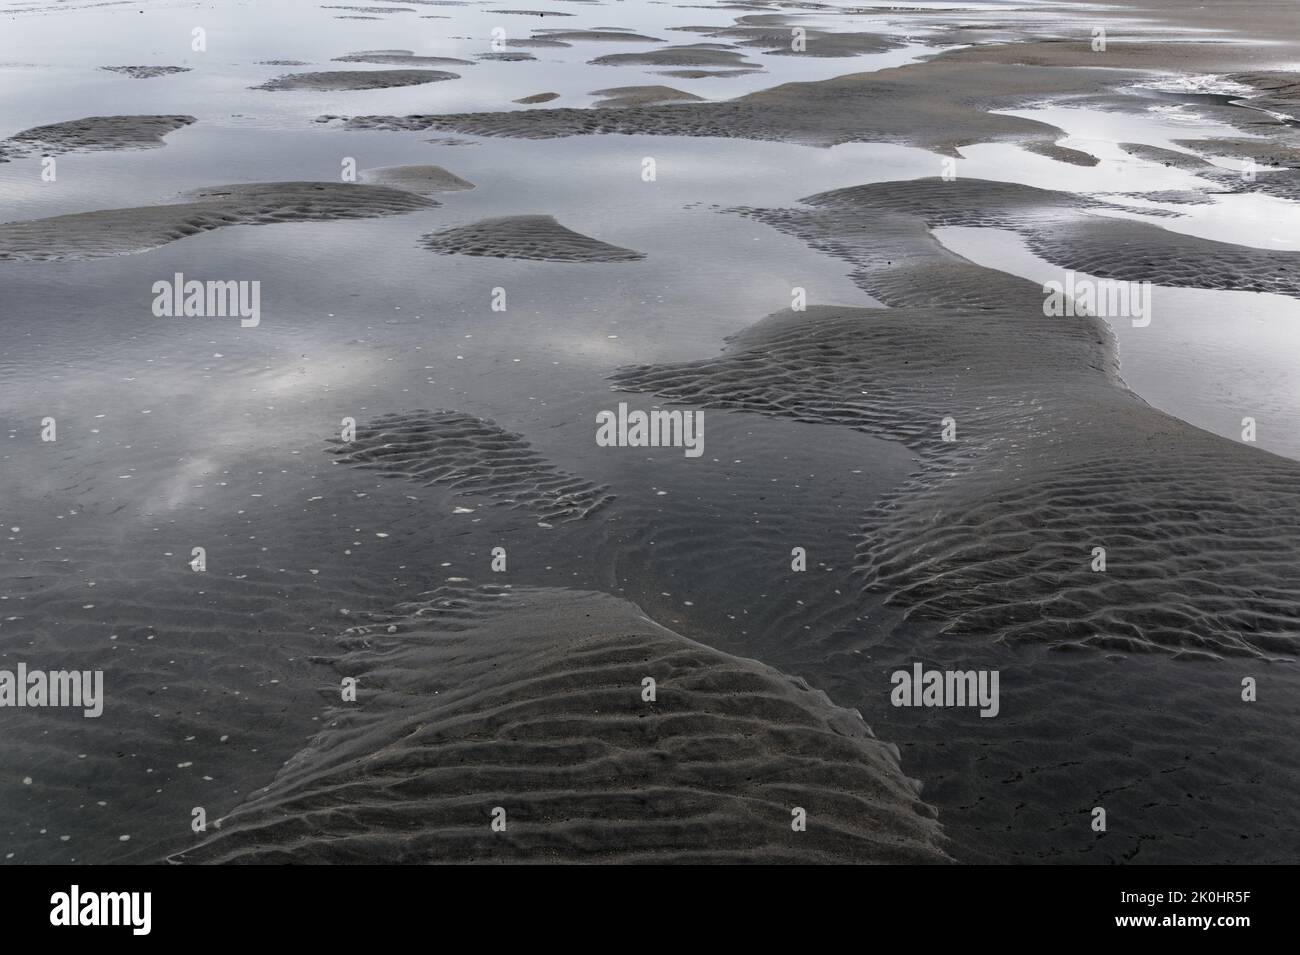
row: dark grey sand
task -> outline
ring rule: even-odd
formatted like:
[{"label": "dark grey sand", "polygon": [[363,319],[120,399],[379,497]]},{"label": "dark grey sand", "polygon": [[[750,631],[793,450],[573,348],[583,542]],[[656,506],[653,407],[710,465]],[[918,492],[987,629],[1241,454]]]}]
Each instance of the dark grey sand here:
[{"label": "dark grey sand", "polygon": [[[1100,319],[1056,320],[1044,317],[1039,286],[971,264],[939,247],[925,223],[935,208],[978,209],[987,202],[1028,214],[1043,197],[1001,184],[925,181],[862,187],[807,198],[809,208],[745,211],[847,261],[856,282],[890,309],[818,308],[774,315],[736,338],[723,356],[691,363],[628,369],[614,378],[622,386],[688,403],[891,435],[915,449],[924,465],[911,481],[864,514],[857,559],[864,595],[879,594],[900,613],[894,636],[876,637],[876,626],[829,602],[819,614],[818,636],[803,649],[776,634],[761,656],[841,688],[839,699],[869,701],[844,647],[871,647],[877,678],[915,658],[947,660],[950,667],[1000,666],[1016,688],[1017,712],[996,732],[975,732],[948,714],[921,727],[887,707],[874,707],[867,718],[916,743],[906,755],[921,770],[964,859],[1095,859],[1098,847],[1069,835],[1096,799],[1099,772],[1135,815],[1159,814],[1162,840],[1195,840],[1196,849],[1142,847],[1147,835],[1128,831],[1105,858],[1235,858],[1233,839],[1262,840],[1290,815],[1283,798],[1242,782],[1243,764],[1220,753],[1221,733],[1240,734],[1242,750],[1272,778],[1295,779],[1300,763],[1293,748],[1264,744],[1266,722],[1232,709],[1239,668],[1223,667],[1228,658],[1293,658],[1300,615],[1300,569],[1286,557],[1300,546],[1300,465],[1206,433],[1155,410],[1128,391],[1119,376],[1112,336]],[[1113,541],[1126,569],[1104,577],[1091,572],[1088,549],[1094,541]],[[1164,698],[1169,718],[1156,727],[1126,701]],[[1233,793],[1212,811],[1190,810],[1191,791]],[[940,421],[951,414],[962,425],[958,444],[936,441]],[[1196,702],[1218,679],[1226,692],[1222,707]],[[1116,775],[1105,768],[1117,744],[1131,762]],[[1252,858],[1279,861],[1295,851],[1288,841]],[[944,639],[919,643],[905,634],[933,627]],[[1074,658],[1085,648],[1107,653],[1093,664]],[[1175,669],[1137,660],[1166,653]],[[1191,774],[1185,784],[1155,782],[1167,774]],[[1007,354],[1017,355],[1016,375],[1003,373]],[[1066,691],[1081,707],[1071,713],[1061,702]],[[1212,537],[1213,547],[1188,546]]]},{"label": "dark grey sand", "polygon": [[521,49],[555,49],[570,48],[572,44],[548,37],[532,37],[534,38],[505,39],[506,47]]},{"label": "dark grey sand", "polygon": [[505,62],[521,62],[532,61],[537,58],[530,53],[518,51],[493,51],[479,54],[476,57],[481,60]]},{"label": "dark grey sand", "polygon": [[252,88],[271,91],[300,90],[335,91],[379,89],[418,85],[460,78],[458,74],[439,70],[412,70],[373,70],[337,71],[291,74],[279,77]]},{"label": "dark grey sand", "polygon": [[344,10],[368,13],[392,13],[401,12],[412,13],[416,12],[414,8],[404,7],[384,6],[366,5],[368,6],[330,5],[322,5],[321,8],[328,10]]},{"label": "dark grey sand", "polygon": [[424,485],[445,484],[457,493],[490,499],[493,503],[526,509],[542,522],[581,520],[606,505],[612,499],[606,487],[599,487],[557,469],[535,452],[524,438],[466,413],[418,411],[384,416],[359,427],[355,440],[347,444],[337,440],[334,451],[344,463],[378,470],[387,476],[400,476]]},{"label": "dark grey sand", "polygon": [[701,97],[670,87],[659,85],[648,85],[611,88],[593,91],[592,95],[603,97],[595,105],[603,107],[621,107],[642,106],[663,103],[695,101],[702,101]]},{"label": "dark grey sand", "polygon": [[190,67],[164,66],[149,66],[138,65],[134,66],[106,66],[101,69],[122,74],[134,79],[147,79],[191,71]]},{"label": "dark grey sand", "polygon": [[31,128],[15,134],[3,142],[7,152],[65,152],[147,148],[162,146],[165,135],[197,121],[193,116],[175,115],[171,116],[126,115],[122,116],[94,116]]},{"label": "dark grey sand", "polygon": [[391,65],[414,66],[472,65],[474,61],[451,57],[414,55],[410,50],[386,50],[382,51],[365,51],[334,58],[334,62],[352,62]]},{"label": "dark grey sand", "polygon": [[[899,767],[895,749],[877,740],[858,714],[837,707],[822,693],[763,664],[718,652],[655,624],[630,605],[607,595],[580,591],[496,588],[437,590],[345,633],[333,663],[340,674],[359,680],[365,709],[333,709],[322,732],[281,771],[268,789],[227,817],[211,838],[174,858],[181,862],[453,862],[470,861],[947,863],[940,826]],[[791,831],[791,811],[798,806],[819,822],[804,834]],[[493,832],[487,824],[495,806],[505,809],[505,832]],[[642,702],[642,681],[649,676],[658,682],[654,703]]]},{"label": "dark grey sand", "polygon": [[567,229],[550,216],[538,215],[522,215],[495,218],[425,236],[422,240],[424,247],[439,253],[560,262],[590,262],[594,263],[627,262],[644,258],[642,253],[612,245]]},{"label": "dark grey sand", "polygon": [[40,261],[93,258],[141,252],[203,232],[235,225],[256,225],[397,215],[431,206],[436,203],[406,190],[379,186],[314,182],[221,185],[189,193],[186,201],[146,207],[101,210],[26,221],[0,223],[0,261]]},{"label": "dark grey sand", "polygon": [[618,42],[663,42],[662,39],[632,32],[601,30],[547,30],[538,32],[537,36],[554,41],[595,41]]},{"label": "dark grey sand", "polygon": [[406,166],[383,167],[365,170],[363,175],[366,182],[405,190],[424,195],[468,190],[475,188],[474,184],[437,165],[412,165]]},{"label": "dark grey sand", "polygon": [[519,98],[512,101],[519,104],[528,105],[538,104],[552,101],[559,98],[560,94],[553,92],[543,92]]},{"label": "dark grey sand", "polygon": [[1043,122],[989,112],[1033,104],[1049,94],[1102,94],[1121,77],[1109,70],[1057,70],[937,61],[871,73],[856,74],[820,82],[786,84],[725,102],[675,104],[613,111],[557,109],[518,112],[397,116],[356,116],[346,123],[354,129],[437,129],[485,135],[543,138],[598,133],[705,136],[773,140],[827,146],[845,142],[879,141],[918,145],[956,157],[959,147],[977,142],[1008,141],[1031,145],[1052,158],[1091,166],[1096,158],[1055,144],[1064,132]]},{"label": "dark grey sand", "polygon": [[[770,55],[786,55],[820,57],[847,57],[883,52],[903,46],[901,38],[874,33],[830,32],[804,26],[799,17],[785,14],[761,14],[738,17],[734,27],[724,28],[696,27],[678,28],[710,37],[736,41],[739,46],[760,48]],[[797,50],[793,31],[796,26],[804,30],[800,39],[801,48]]]},{"label": "dark grey sand", "polygon": [[695,69],[658,71],[660,75],[668,76],[676,78],[695,79],[714,77],[730,77],[763,72],[763,69],[710,70]]},{"label": "dark grey sand", "polygon": [[[79,861],[516,861],[1293,862],[1300,857],[1300,677],[1295,668],[1300,607],[1300,464],[1202,431],[1151,407],[1125,385],[1113,336],[1099,318],[1046,319],[1039,286],[949,253],[930,231],[945,224],[1009,228],[1052,264],[1162,284],[1296,295],[1295,254],[1226,245],[1103,216],[1106,201],[1072,192],[1067,168],[1058,191],[965,179],[856,184],[759,208],[720,210],[834,258],[880,309],[823,304],[774,314],[687,360],[608,369],[623,399],[708,408],[710,435],[737,465],[672,483],[669,457],[641,455],[616,484],[542,454],[552,422],[512,431],[469,412],[376,409],[350,444],[329,440],[326,474],[289,472],[283,453],[254,448],[240,466],[272,476],[267,511],[123,519],[94,497],[41,548],[0,548],[0,562],[32,612],[2,654],[65,653],[106,669],[120,705],[112,723],[0,711],[6,763],[31,774],[8,791],[5,842],[22,860],[66,860],[48,833],[75,832]],[[1268,159],[1292,168],[1245,181],[1151,144],[1126,143],[1131,155],[1197,172],[1223,190],[1292,196],[1300,151],[1293,126],[1220,96],[1120,93],[1149,69],[1230,72],[1259,91],[1253,105],[1286,111],[1294,104],[1294,8],[1273,3],[1194,6],[1155,0],[1106,6],[1106,19],[1158,17],[1283,43],[1134,42],[1115,29],[1106,55],[1079,41],[1096,14],[1063,7],[1029,22],[985,10],[914,11],[936,42],[998,41],[897,69],[781,86],[726,102],[352,118],[350,128],[544,138],[610,133],[759,139],[811,145],[889,141],[955,157],[971,143],[1007,142],[1080,167],[1096,159],[1056,145],[1060,129],[990,111],[1049,102],[1127,112],[1181,105],[1237,126],[1242,136],[1182,140],[1196,156]],[[0,224],[0,259],[121,255],[222,226],[394,215],[435,206],[417,193],[465,182],[436,166],[371,169],[401,186],[281,183],[203,190],[180,203]],[[539,215],[492,219],[425,237],[435,251],[560,262],[640,259]],[[992,721],[959,709],[904,711],[887,705],[890,672],[919,660],[938,668],[1000,670],[1004,710]],[[510,539],[516,585],[427,587],[449,553],[479,558]],[[156,145],[167,131],[109,116],[53,137],[93,149]],[[852,487],[825,490],[811,466],[866,441]],[[223,539],[222,570],[197,584],[180,559],[192,539]],[[711,6],[766,14],[725,38],[759,51],[781,37],[764,3]],[[391,561],[354,556],[362,523],[394,531]],[[846,53],[871,52],[869,34],[809,34]],[[812,541],[815,573],[788,572],[790,541]],[[67,446],[76,489],[102,459]],[[195,804],[222,822],[198,839],[187,828]],[[91,612],[79,577],[106,567]],[[1261,679],[1261,703],[1240,703],[1241,677]],[[359,704],[339,705],[340,678],[359,679]],[[1090,571],[1091,546],[1109,546],[1111,572]],[[660,498],[635,480],[643,470],[676,492]],[[790,807],[809,808],[809,832],[790,832]],[[1104,837],[1088,827],[1096,804],[1112,813]],[[487,828],[493,806],[510,814],[505,834]],[[551,400],[573,381],[528,383]],[[956,444],[937,440],[948,415],[960,426]],[[653,705],[640,699],[645,675],[660,685]],[[591,410],[610,404],[598,377]],[[70,505],[54,482],[36,492]]]},{"label": "dark grey sand", "polygon": [[1101,277],[1137,281],[1147,279],[1164,286],[1270,292],[1300,297],[1300,252],[1255,249],[1172,232],[1147,223],[1092,214],[1087,211],[1107,208],[1103,203],[1017,184],[964,179],[946,183],[936,177],[905,182],[878,183],[808,198],[808,204],[841,211],[856,210],[863,214],[914,217],[926,226],[980,226],[1009,229],[1022,233],[1033,251],[1057,266]]},{"label": "dark grey sand", "polygon": [[731,50],[699,45],[657,48],[641,52],[609,54],[598,57],[589,62],[598,65],[689,67],[747,67],[756,65],[745,60],[743,54]]}]

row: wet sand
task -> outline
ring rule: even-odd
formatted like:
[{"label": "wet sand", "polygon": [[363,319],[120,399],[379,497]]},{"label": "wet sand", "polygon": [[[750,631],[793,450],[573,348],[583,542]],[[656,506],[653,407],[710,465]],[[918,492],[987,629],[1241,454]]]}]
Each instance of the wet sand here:
[{"label": "wet sand", "polygon": [[[126,87],[86,116],[54,91],[0,133],[0,191],[23,213],[0,224],[0,284],[8,288],[5,412],[11,509],[0,554],[0,662],[104,670],[105,714],[0,707],[6,862],[420,862],[1279,863],[1299,860],[1300,463],[1236,434],[1236,419],[1251,416],[1265,436],[1300,423],[1217,395],[1232,426],[1214,433],[1187,423],[1195,379],[1171,385],[1158,407],[1129,383],[1114,316],[1046,314],[1042,284],[956,254],[939,239],[952,228],[1010,235],[1059,274],[1297,301],[1300,270],[1300,38],[1289,5],[1255,0],[1226,9],[1158,2],[883,11],[778,4],[596,5],[531,11],[444,4],[447,23],[398,7],[303,6],[322,31],[310,41],[166,56],[123,40],[81,67],[86,83]],[[203,278],[261,280],[268,304],[261,324],[148,316],[150,284],[182,270]],[[891,675],[915,666],[1001,673],[1000,711],[895,706]],[[704,416],[704,449],[600,446],[595,424],[618,405]],[[53,8],[15,21],[33,39],[51,22],[117,16]],[[1237,232],[1177,227],[1206,208],[1224,209]],[[1103,135],[1071,135],[1073,115],[1113,120]],[[1274,202],[1253,226],[1240,199]],[[58,180],[40,181],[43,157],[58,156]],[[23,84],[47,67],[7,67]],[[331,67],[284,76],[281,64]]]}]

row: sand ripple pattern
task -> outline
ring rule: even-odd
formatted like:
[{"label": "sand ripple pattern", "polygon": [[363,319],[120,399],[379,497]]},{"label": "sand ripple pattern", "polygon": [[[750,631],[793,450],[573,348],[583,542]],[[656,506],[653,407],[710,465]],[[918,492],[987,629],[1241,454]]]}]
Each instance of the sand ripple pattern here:
[{"label": "sand ripple pattern", "polygon": [[[1114,70],[1035,70],[1030,81],[1014,67],[934,61],[904,67],[813,82],[788,83],[727,101],[636,107],[616,111],[566,108],[436,115],[354,116],[344,124],[353,129],[423,130],[434,129],[488,136],[548,138],[588,134],[679,135],[782,141],[827,146],[850,142],[885,142],[913,145],[956,157],[960,146],[980,142],[1011,141],[1030,144],[1036,152],[1071,164],[1096,165],[1096,157],[1055,144],[1065,133],[1039,121],[990,112],[1025,105],[1054,93],[1103,93],[1118,79]],[[694,49],[697,59],[717,50]],[[962,89],[963,97],[955,102],[951,90]],[[663,56],[665,51],[657,50],[639,57]]]},{"label": "sand ripple pattern", "polygon": [[404,70],[352,70],[289,74],[268,81],[251,89],[274,91],[303,90],[330,91],[341,91],[383,89],[419,85],[441,81],[460,79],[459,74],[447,71],[428,69],[408,69]]},{"label": "sand ripple pattern", "polygon": [[15,134],[0,142],[0,161],[7,161],[5,157],[38,152],[57,153],[149,148],[164,145],[163,136],[197,121],[194,116],[182,115],[120,115],[116,116],[95,116],[34,127]]},{"label": "sand ripple pattern", "polygon": [[558,262],[599,262],[603,263],[635,261],[645,257],[642,253],[603,242],[566,228],[549,215],[525,215],[494,218],[424,236],[420,243],[426,248],[439,253]]},{"label": "sand ripple pattern", "polygon": [[927,178],[904,182],[876,183],[817,195],[804,200],[810,205],[833,209],[913,215],[929,227],[966,226],[1012,229],[1025,237],[1030,250],[1061,268],[1121,281],[1147,281],[1164,286],[1263,292],[1300,297],[1300,252],[1251,248],[1172,232],[1149,223],[1092,214],[1106,204],[1069,194],[1011,183]]},{"label": "sand ripple pattern", "polygon": [[211,187],[187,194],[188,201],[154,206],[94,211],[26,221],[0,223],[0,261],[42,261],[113,256],[146,251],[189,236],[229,226],[366,218],[402,214],[437,205],[433,200],[403,190],[374,185],[315,182],[282,182]]},{"label": "sand ripple pattern", "polygon": [[[908,484],[868,513],[858,561],[867,583],[912,615],[941,621],[944,631],[975,639],[1189,655],[1295,655],[1300,631],[1300,570],[1291,558],[1300,548],[1300,465],[1201,431],[1150,407],[1122,386],[1111,336],[1099,318],[1059,319],[1043,317],[1038,285],[974,266],[941,248],[921,218],[887,209],[873,216],[856,200],[874,187],[814,198],[816,209],[748,212],[855,264],[854,280],[894,309],[817,308],[772,316],[734,339],[728,352],[716,360],[627,368],[613,377],[621,387],[703,405],[857,428],[903,441],[919,453],[924,467]],[[951,415],[958,424],[957,442],[940,441],[941,420]],[[1108,572],[1091,571],[1092,547],[1107,548]],[[1009,351],[1019,355],[1014,379],[1003,372]],[[961,201],[953,201],[953,218],[965,216]]]},{"label": "sand ripple pattern", "polygon": [[346,444],[337,438],[331,451],[347,463],[418,481],[425,485],[445,485],[465,495],[486,497],[497,503],[530,510],[542,522],[564,522],[580,520],[614,500],[604,485],[598,486],[550,465],[521,435],[503,430],[492,422],[459,411],[420,411],[383,415],[358,428],[355,440]]},{"label": "sand ripple pattern", "polygon": [[[344,635],[337,670],[358,681],[358,703],[331,710],[326,729],[284,769],[266,791],[228,816],[206,842],[173,858],[181,862],[427,863],[432,862],[947,862],[939,823],[898,766],[896,748],[877,740],[856,712],[836,707],[820,691],[757,662],[723,654],[658,626],[615,597],[582,591],[482,588],[476,591],[443,589]],[[807,832],[791,831],[791,809],[807,810]],[[506,809],[506,831],[491,831],[491,811]],[[657,680],[656,701],[642,701],[643,678]]]}]

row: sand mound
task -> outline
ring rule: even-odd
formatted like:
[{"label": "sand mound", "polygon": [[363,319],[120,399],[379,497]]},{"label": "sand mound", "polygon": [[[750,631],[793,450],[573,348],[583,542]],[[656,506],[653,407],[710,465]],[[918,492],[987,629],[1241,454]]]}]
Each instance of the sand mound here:
[{"label": "sand mound", "polygon": [[321,5],[321,9],[334,10],[343,10],[367,13],[376,13],[415,12],[414,8],[404,7],[383,6],[367,5]]},{"label": "sand mound", "polygon": [[669,47],[646,51],[603,55],[588,62],[597,65],[633,65],[679,67],[752,67],[757,65],[746,61],[743,55],[726,48],[693,46]]},{"label": "sand mound", "polygon": [[421,243],[428,249],[445,254],[458,254],[559,262],[626,262],[645,258],[642,253],[605,243],[568,229],[549,216],[527,215],[494,218],[424,236]]},{"label": "sand mound", "polygon": [[553,16],[562,16],[566,17],[575,15],[570,13],[554,11],[521,10],[505,9],[486,11],[492,13],[506,15],[535,16],[540,17]]},{"label": "sand mound", "polygon": [[659,38],[653,37],[637,33],[608,30],[593,29],[591,30],[554,30],[538,31],[538,36],[551,40],[562,41],[598,41],[621,42],[664,42]]},{"label": "sand mound", "polygon": [[134,79],[146,79],[192,71],[191,68],[172,66],[147,66],[137,65],[135,66],[109,66],[101,67],[102,70],[123,74]]},{"label": "sand mound", "polygon": [[481,60],[505,62],[523,62],[537,60],[531,53],[523,52],[497,51],[477,54],[477,58]]},{"label": "sand mound", "polygon": [[[1082,30],[1075,39],[1039,38],[1009,43],[981,43],[944,53],[943,59],[958,61],[979,61],[993,64],[1024,65],[1058,68],[1088,68],[1103,66],[1118,69],[1168,71],[1171,64],[1181,64],[1187,69],[1202,72],[1221,72],[1240,68],[1260,52],[1251,45],[1212,41],[1206,42],[1172,40],[1164,38],[1139,39],[1133,38],[1108,42],[1105,52],[1093,51],[1090,33]],[[1175,16],[1183,19],[1187,12],[1181,9]]]},{"label": "sand mound", "polygon": [[545,92],[534,94],[514,100],[513,102],[528,105],[543,103],[551,101],[558,98],[560,94],[553,92]]},{"label": "sand mound", "polygon": [[197,121],[193,116],[134,115],[130,116],[95,116],[36,127],[18,132],[3,142],[9,152],[35,151],[50,152],[90,151],[149,148],[163,145],[163,136]]},{"label": "sand mound", "polygon": [[[348,128],[405,130],[436,129],[481,135],[544,138],[589,134],[681,135],[771,140],[827,146],[848,142],[874,141],[914,145],[956,157],[960,146],[983,142],[1008,141],[1024,144],[1058,160],[1089,165],[1097,163],[1095,157],[1054,145],[1065,133],[1049,124],[993,112],[1031,104],[1053,95],[1107,94],[1126,74],[1105,70],[1056,70],[931,61],[897,68],[815,82],[789,83],[724,102],[690,103],[616,110],[553,109],[440,115],[358,116],[347,121]],[[710,57],[725,50],[687,48],[686,55]]]},{"label": "sand mound", "polygon": [[[481,588],[477,591],[438,590],[379,622],[347,631],[336,668],[358,682],[358,703],[331,711],[329,724],[263,793],[226,817],[207,841],[172,858],[180,862],[366,862],[409,863],[509,861],[636,862],[946,862],[940,826],[899,768],[895,750],[877,740],[858,714],[836,707],[819,691],[754,661],[725,655],[653,624],[623,600],[583,591]],[[807,811],[807,830],[792,831],[793,808]],[[493,808],[505,809],[505,831],[491,829]],[[642,701],[642,681],[656,680],[656,700]]]},{"label": "sand mound", "polygon": [[[614,378],[621,386],[708,407],[787,416],[803,421],[845,425],[906,441],[928,464],[905,492],[866,517],[861,567],[866,582],[921,617],[943,621],[945,632],[977,638],[1129,650],[1195,651],[1216,654],[1295,654],[1300,613],[1300,570],[1277,558],[1300,545],[1300,465],[1231,444],[1156,412],[1096,372],[1087,384],[1072,380],[1071,352],[1087,353],[1086,342],[1059,343],[1048,320],[1027,314],[911,309],[870,310],[821,308],[772,318],[743,335],[728,356],[710,361],[628,370]],[[1000,357],[1014,348],[1030,369],[1008,384]],[[1092,547],[1108,548],[1111,573],[1091,572]],[[962,439],[951,445],[940,442],[941,421],[952,416]],[[1218,539],[1215,549],[1188,547],[1188,540]]]},{"label": "sand mound", "polygon": [[624,107],[641,106],[662,103],[694,101],[702,101],[703,98],[671,87],[658,85],[619,87],[593,91],[591,95],[604,97],[594,105],[602,107]]},{"label": "sand mound", "polygon": [[505,45],[510,48],[527,49],[543,49],[570,48],[572,44],[548,38],[538,37],[510,39],[505,40]]},{"label": "sand mound", "polygon": [[439,70],[418,70],[337,71],[291,74],[279,77],[251,88],[272,91],[296,90],[343,91],[404,87],[460,78],[458,74]]},{"label": "sand mound", "polygon": [[465,495],[488,498],[491,503],[527,509],[543,522],[564,522],[582,519],[612,501],[606,487],[595,485],[550,465],[519,435],[501,429],[492,423],[458,411],[416,411],[382,416],[358,428],[355,440],[347,445],[334,438],[332,451],[345,463],[379,470],[389,476],[399,476],[428,485],[445,485]]},{"label": "sand mound", "polygon": [[409,191],[423,195],[467,190],[475,188],[474,184],[436,165],[409,165],[405,166],[384,167],[366,170],[363,175],[366,181]]},{"label": "sand mound", "polygon": [[1254,249],[1168,231],[1150,223],[1091,214],[1104,205],[1070,194],[1012,184],[963,179],[950,182],[930,178],[853,187],[807,198],[809,204],[833,209],[901,213],[919,218],[928,226],[980,226],[1010,229],[1024,236],[1030,249],[1057,266],[1106,278],[1127,281],[1149,281],[1164,286],[1268,292],[1300,297],[1300,252]]},{"label": "sand mound", "polygon": [[739,76],[762,72],[762,69],[733,70],[715,70],[686,69],[678,70],[658,71],[658,74],[675,78],[695,79]]},{"label": "sand mound", "polygon": [[1204,172],[1211,168],[1210,164],[1198,156],[1170,149],[1139,143],[1118,143],[1119,147],[1129,154],[1146,161],[1196,173]]},{"label": "sand mound", "polygon": [[188,201],[155,206],[105,210],[0,224],[0,261],[36,261],[89,258],[142,252],[192,235],[228,226],[376,217],[401,214],[437,204],[430,200],[402,190],[376,186],[338,183],[286,182],[212,187],[187,194]]},{"label": "sand mound", "polygon": [[761,48],[770,55],[787,55],[821,57],[846,57],[883,52],[901,47],[903,43],[899,38],[880,34],[827,31],[803,26],[803,50],[794,50],[794,28],[801,26],[800,18],[779,14],[760,14],[738,17],[734,27],[726,28],[695,27],[677,28],[711,37],[735,40],[739,46]]},{"label": "sand mound", "polygon": [[[864,186],[808,198],[813,210],[749,210],[750,214],[851,262],[856,283],[893,309],[818,308],[773,316],[735,338],[727,355],[707,361],[627,369],[614,378],[620,386],[694,404],[852,427],[903,441],[921,456],[923,468],[907,486],[866,515],[859,561],[865,583],[916,618],[940,621],[943,631],[979,640],[1205,655],[1294,655],[1300,648],[1300,569],[1278,557],[1300,547],[1300,464],[1210,435],[1151,408],[1122,386],[1108,329],[1100,319],[1044,317],[1041,286],[969,264],[938,246],[925,224],[939,209],[952,222],[983,222],[998,195],[1020,202],[1022,223],[1044,191],[1006,185],[917,181]],[[1107,547],[1111,570],[1092,572],[1092,547]],[[939,432],[948,416],[958,423],[958,441],[944,443]],[[1016,354],[1016,376],[1005,374],[1008,354]]]},{"label": "sand mound", "polygon": [[387,50],[385,51],[364,51],[333,58],[333,62],[350,62],[393,65],[416,66],[473,65],[473,61],[451,57],[414,55],[410,50]]},{"label": "sand mound", "polygon": [[1253,249],[1165,231],[1146,223],[1107,218],[1097,222],[1089,220],[1064,223],[1050,232],[1035,232],[1027,237],[1031,250],[1061,267],[1112,279],[1135,281],[1149,280],[1165,286],[1268,292],[1300,298],[1300,252]]}]

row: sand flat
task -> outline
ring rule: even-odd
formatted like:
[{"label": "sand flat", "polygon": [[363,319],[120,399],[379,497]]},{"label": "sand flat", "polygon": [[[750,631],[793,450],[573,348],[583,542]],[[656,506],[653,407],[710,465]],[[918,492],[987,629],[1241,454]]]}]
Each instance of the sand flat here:
[{"label": "sand flat", "polygon": [[[174,857],[178,862],[442,862],[558,860],[574,862],[947,862],[942,831],[889,749],[854,713],[834,707],[825,695],[762,664],[719,653],[653,624],[624,601],[589,592],[486,588],[469,592],[448,588],[344,634],[335,666],[362,687],[357,708],[332,710],[328,725],[263,794],[228,816],[209,840]],[[803,807],[811,821],[805,834],[791,831],[791,811]],[[647,676],[657,681],[655,701],[641,697]],[[505,831],[490,828],[496,807],[504,809]]]},{"label": "sand flat", "polygon": [[101,210],[27,221],[0,223],[0,261],[45,261],[94,258],[141,252],[203,232],[238,225],[256,225],[396,215],[431,206],[433,201],[400,189],[339,183],[287,182],[212,187],[191,193],[187,201],[144,207]]}]

